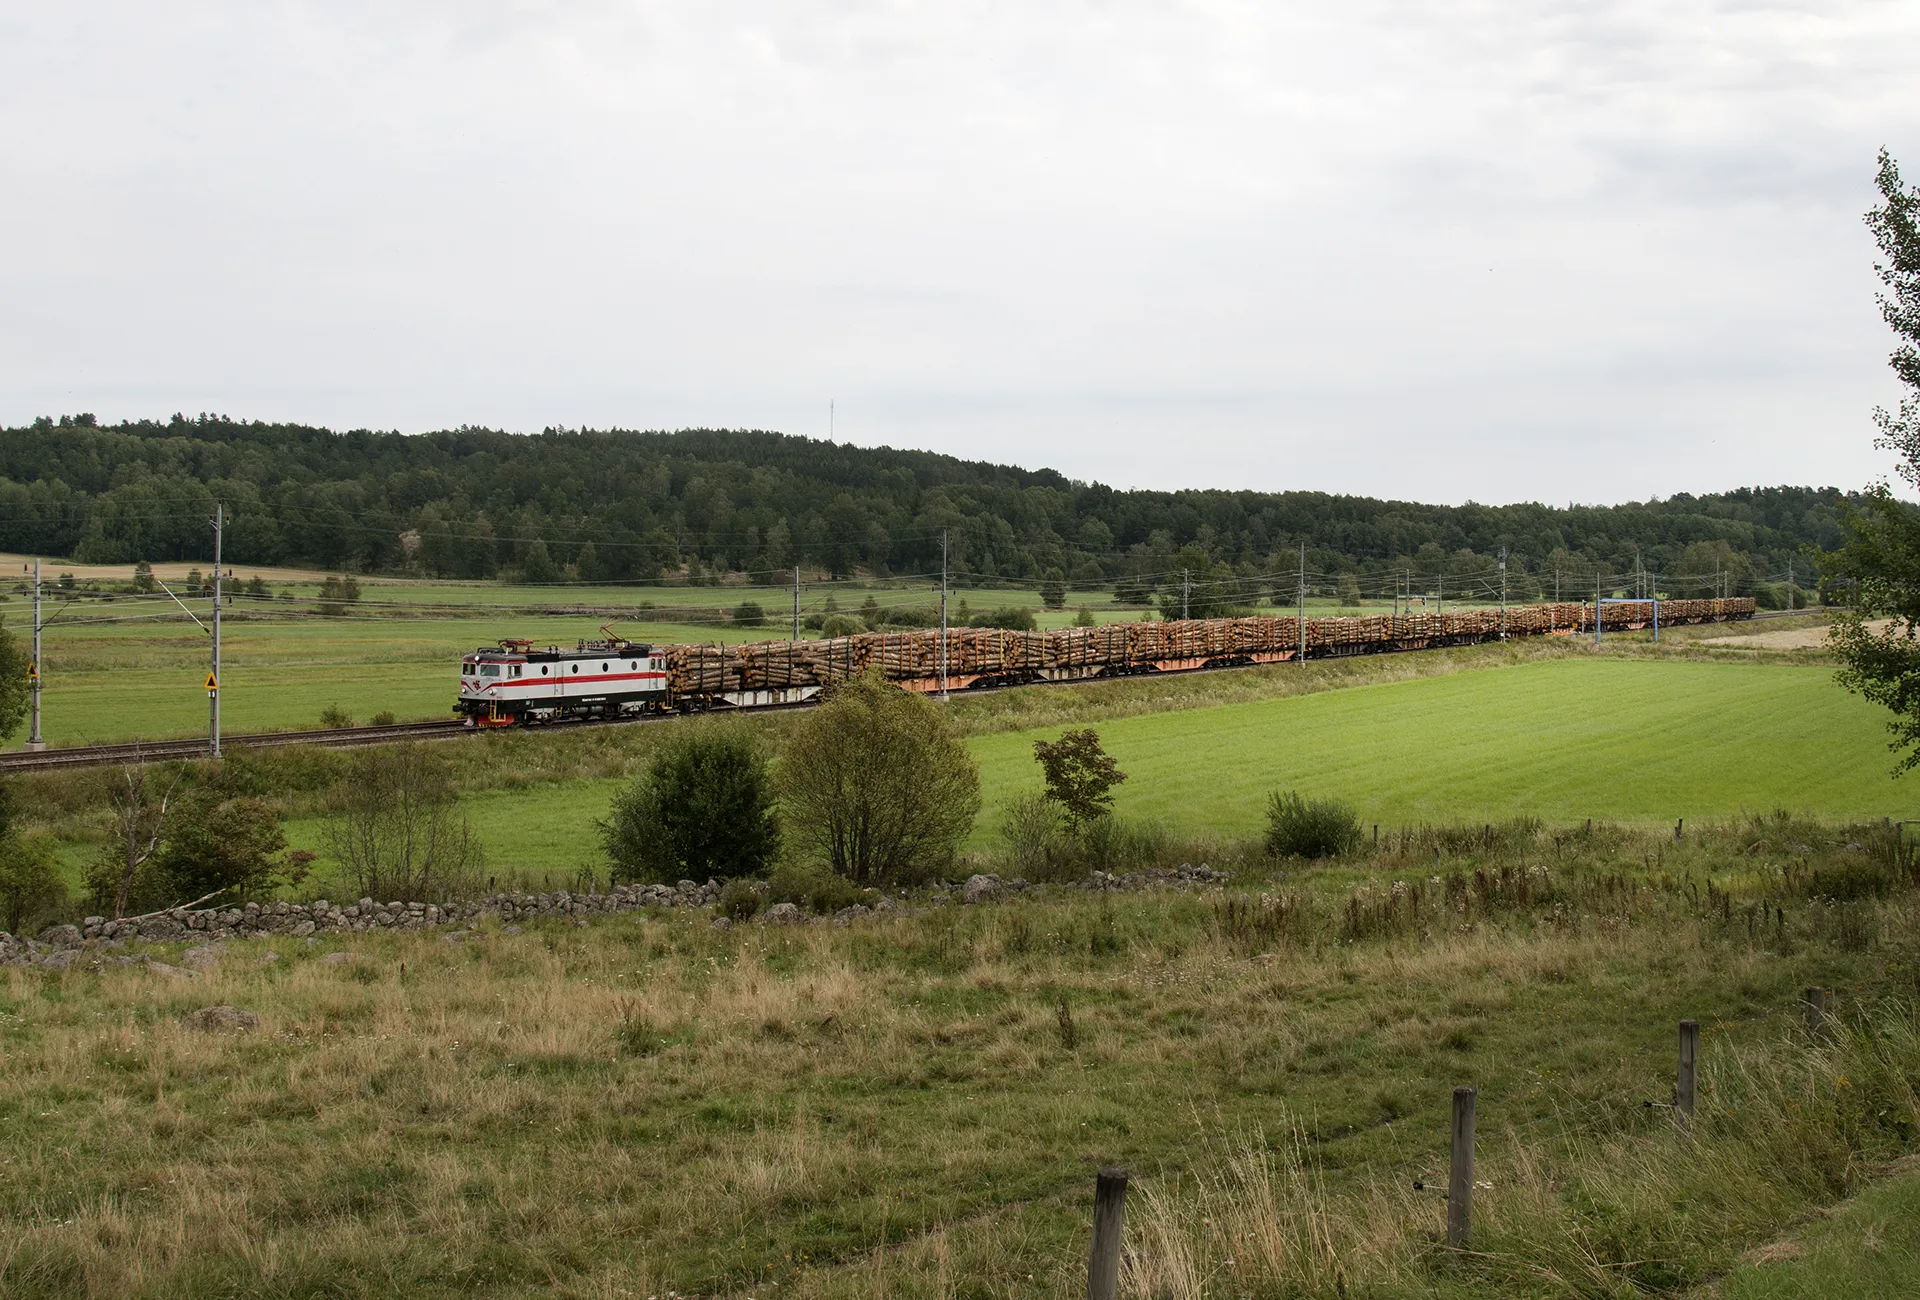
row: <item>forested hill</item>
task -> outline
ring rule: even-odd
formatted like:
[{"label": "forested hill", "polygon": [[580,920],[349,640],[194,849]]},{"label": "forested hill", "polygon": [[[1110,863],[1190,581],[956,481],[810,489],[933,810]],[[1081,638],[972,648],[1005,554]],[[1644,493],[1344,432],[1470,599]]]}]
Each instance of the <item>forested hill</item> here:
[{"label": "forested hill", "polygon": [[1314,583],[1383,591],[1404,571],[1424,590],[1443,577],[1485,588],[1504,548],[1516,595],[1592,589],[1595,571],[1625,576],[1643,564],[1663,579],[1750,592],[1838,540],[1842,493],[1833,488],[1758,488],[1605,507],[1429,505],[1302,491],[1122,491],[1061,476],[916,451],[858,447],[758,431],[653,432],[557,430],[526,436],[472,428],[417,435],[238,422],[218,416],[101,426],[83,414],[0,432],[0,549],[102,562],[209,558],[214,501],[231,509],[225,554],[234,565],[292,564],[370,572],[410,571],[448,577],[610,581],[774,572],[797,564],[838,574],[921,575],[939,572],[943,529],[958,579],[1036,582],[1057,568],[1078,585],[1152,586],[1183,570],[1251,595],[1293,590],[1302,540]]}]

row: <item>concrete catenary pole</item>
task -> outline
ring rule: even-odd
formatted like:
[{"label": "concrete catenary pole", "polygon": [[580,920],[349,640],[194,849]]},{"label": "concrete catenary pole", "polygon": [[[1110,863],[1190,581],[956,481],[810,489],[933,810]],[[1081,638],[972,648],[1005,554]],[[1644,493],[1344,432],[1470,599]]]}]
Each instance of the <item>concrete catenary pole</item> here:
[{"label": "concrete catenary pole", "polygon": [[41,649],[42,611],[41,560],[36,556],[33,568],[33,621],[32,650],[29,673],[31,708],[30,734],[24,748],[34,752],[44,749],[45,743],[42,734],[41,693]]},{"label": "concrete catenary pole", "polygon": [[211,630],[211,665],[208,683],[208,691],[210,706],[210,754],[217,759],[221,754],[221,726],[219,677],[221,669],[222,539],[225,508],[217,503],[214,524],[213,604]]}]

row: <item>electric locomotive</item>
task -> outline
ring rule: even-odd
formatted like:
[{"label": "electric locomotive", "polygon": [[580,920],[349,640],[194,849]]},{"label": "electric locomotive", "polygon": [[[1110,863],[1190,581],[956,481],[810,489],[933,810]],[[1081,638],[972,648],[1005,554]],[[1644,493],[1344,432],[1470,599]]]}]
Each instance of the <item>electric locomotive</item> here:
[{"label": "electric locomotive", "polygon": [[528,640],[503,639],[498,646],[482,647],[462,658],[459,693],[453,710],[477,727],[494,727],[577,718],[611,718],[664,710],[668,697],[668,679],[664,659],[654,654],[654,647],[610,636],[603,640],[581,640],[573,651],[551,646],[537,650]]}]

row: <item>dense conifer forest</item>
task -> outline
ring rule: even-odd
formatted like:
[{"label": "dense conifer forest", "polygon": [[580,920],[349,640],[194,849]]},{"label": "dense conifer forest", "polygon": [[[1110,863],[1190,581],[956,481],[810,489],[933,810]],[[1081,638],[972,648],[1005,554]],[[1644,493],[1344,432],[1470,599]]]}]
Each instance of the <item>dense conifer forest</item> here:
[{"label": "dense conifer forest", "polygon": [[1185,570],[1210,600],[1292,599],[1303,541],[1311,582],[1343,596],[1454,582],[1451,594],[1491,590],[1503,550],[1515,597],[1591,593],[1598,572],[1615,586],[1646,570],[1682,595],[1717,589],[1771,599],[1790,562],[1804,581],[1808,551],[1834,548],[1847,495],[1835,488],[1771,487],[1614,505],[1431,505],[1307,491],[1129,490],[928,452],[861,447],[761,431],[549,429],[531,436],[471,427],[416,435],[182,416],[104,426],[85,414],[42,419],[0,435],[0,549],[106,563],[210,558],[209,518],[218,499],[232,511],[224,551],[232,563],[534,582],[774,580],[794,565],[839,576],[902,577],[938,573],[944,531],[955,581],[1114,587],[1123,599],[1146,599]]}]

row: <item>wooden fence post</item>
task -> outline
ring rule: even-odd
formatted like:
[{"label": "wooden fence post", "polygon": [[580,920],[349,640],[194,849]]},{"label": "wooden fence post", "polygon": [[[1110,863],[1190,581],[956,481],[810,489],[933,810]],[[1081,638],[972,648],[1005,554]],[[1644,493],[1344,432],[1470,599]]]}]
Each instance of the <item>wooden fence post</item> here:
[{"label": "wooden fence post", "polygon": [[1098,1170],[1093,1231],[1088,1280],[1088,1300],[1116,1300],[1125,1210],[1125,1199],[1129,1176],[1125,1170],[1114,1166]]},{"label": "wooden fence post", "polygon": [[1804,991],[1803,998],[1805,1022],[1809,1036],[1817,1039],[1823,1035],[1828,1027],[1828,1009],[1827,990],[1819,987],[1809,987]]},{"label": "wooden fence post", "polygon": [[1682,1020],[1679,1026],[1679,1051],[1675,1098],[1676,1117],[1683,1132],[1689,1125],[1695,1111],[1696,1072],[1699,1026],[1696,1020]]},{"label": "wooden fence post", "polygon": [[1463,1250],[1470,1249],[1473,1192],[1474,1186],[1474,1151],[1476,1088],[1463,1086],[1454,1089],[1451,1132],[1451,1159],[1448,1196],[1447,1229],[1449,1248]]}]

